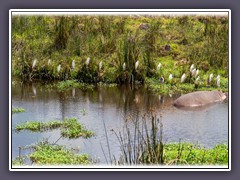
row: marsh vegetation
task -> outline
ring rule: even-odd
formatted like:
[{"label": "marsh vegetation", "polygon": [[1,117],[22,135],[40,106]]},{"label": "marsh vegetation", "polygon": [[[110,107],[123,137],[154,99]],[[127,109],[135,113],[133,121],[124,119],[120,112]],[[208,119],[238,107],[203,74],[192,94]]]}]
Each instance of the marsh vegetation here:
[{"label": "marsh vegetation", "polygon": [[[43,81],[66,80],[73,80],[82,83],[99,83],[97,82],[124,84],[133,84],[137,82],[142,84],[146,81],[155,92],[176,91],[183,89],[189,91],[193,91],[197,89],[215,89],[219,88],[227,92],[228,85],[228,16],[129,16],[92,16],[13,16],[12,23],[12,75],[19,77],[24,81],[29,81],[39,80]],[[159,82],[160,77],[164,77],[165,81],[162,89]],[[217,75],[222,78],[218,82]],[[184,81],[181,77],[185,74]],[[209,80],[211,73],[213,77]]]}]

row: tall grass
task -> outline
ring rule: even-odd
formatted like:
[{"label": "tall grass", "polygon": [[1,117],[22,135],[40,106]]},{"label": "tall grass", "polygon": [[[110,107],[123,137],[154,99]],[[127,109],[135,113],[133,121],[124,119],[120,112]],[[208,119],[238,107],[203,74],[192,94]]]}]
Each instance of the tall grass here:
[{"label": "tall grass", "polygon": [[[206,73],[209,71],[216,73],[221,70],[221,74],[227,77],[228,73],[227,69],[228,65],[228,18],[224,16],[182,16],[178,17],[156,16],[141,16],[137,17],[127,16],[93,16],[13,16],[12,23],[12,55],[13,75],[22,77],[25,80],[33,80],[37,79],[46,80],[56,80],[77,79],[82,82],[92,83],[101,81],[123,83],[133,83],[136,81],[144,82],[146,77],[155,77],[160,74],[156,71],[156,65],[161,59],[168,58],[173,62],[185,59],[191,64],[195,64]],[[88,69],[84,68],[84,63],[87,57],[91,57],[91,62]],[[103,62],[104,68],[101,73],[97,72],[99,61]],[[74,58],[77,67],[71,72],[71,63]],[[34,69],[32,67],[32,61],[35,59],[39,60]],[[133,67],[138,60],[139,62],[138,70]],[[61,64],[61,71],[57,73],[57,66]],[[146,24],[146,29],[141,28],[141,24]],[[51,59],[51,65],[48,65],[48,59]],[[126,66],[123,68],[124,62]],[[169,73],[165,76],[169,77]]]}]

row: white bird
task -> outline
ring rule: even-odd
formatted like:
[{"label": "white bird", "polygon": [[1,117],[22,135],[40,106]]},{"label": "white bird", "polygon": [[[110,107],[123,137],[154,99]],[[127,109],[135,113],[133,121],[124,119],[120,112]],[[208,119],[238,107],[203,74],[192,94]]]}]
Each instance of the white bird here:
[{"label": "white bird", "polygon": [[193,69],[191,72],[192,77],[195,77],[196,73],[196,69]]},{"label": "white bird", "polygon": [[169,76],[169,81],[171,81],[173,77],[171,73]]},{"label": "white bird", "polygon": [[58,73],[59,73],[61,69],[61,65],[59,64],[57,68]]},{"label": "white bird", "polygon": [[124,61],[123,66],[123,71],[125,71],[126,67],[126,63]]},{"label": "white bird", "polygon": [[186,78],[186,74],[184,73],[181,78],[181,83],[183,83],[184,82]]},{"label": "white bird", "polygon": [[190,71],[191,73],[194,67],[194,64],[192,64],[190,68]]},{"label": "white bird", "polygon": [[101,70],[102,66],[102,60],[99,64],[99,70]]},{"label": "white bird", "polygon": [[89,65],[90,61],[90,57],[88,57],[85,63],[87,66]]},{"label": "white bird", "polygon": [[220,75],[219,74],[216,78],[217,80],[220,79]]},{"label": "white bird", "polygon": [[197,77],[199,73],[199,70],[197,68],[196,72],[195,77]]},{"label": "white bird", "polygon": [[211,83],[213,77],[213,73],[211,73],[209,77],[209,83]]},{"label": "white bird", "polygon": [[49,59],[48,62],[48,67],[51,63],[51,59]]},{"label": "white bird", "polygon": [[198,81],[200,77],[198,76],[195,81],[195,82],[199,82]]},{"label": "white bird", "polygon": [[220,76],[217,80],[217,86],[220,87]]},{"label": "white bird", "polygon": [[72,63],[72,69],[76,68],[75,67],[75,60],[73,60]]},{"label": "white bird", "polygon": [[135,64],[135,71],[137,69],[139,65],[139,61],[138,60]]},{"label": "white bird", "polygon": [[160,62],[157,67],[157,70],[161,70],[160,69],[162,65]]},{"label": "white bird", "polygon": [[36,65],[37,62],[36,58],[33,62],[32,66],[32,70]]}]

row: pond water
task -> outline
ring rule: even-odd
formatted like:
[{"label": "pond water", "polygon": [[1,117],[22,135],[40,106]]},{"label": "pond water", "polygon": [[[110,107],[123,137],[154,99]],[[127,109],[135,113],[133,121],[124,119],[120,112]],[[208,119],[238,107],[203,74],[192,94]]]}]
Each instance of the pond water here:
[{"label": "pond water", "polygon": [[[18,132],[12,131],[12,158],[15,159],[19,154],[19,147],[33,144],[47,138],[50,142],[57,142],[58,144],[80,149],[80,153],[86,153],[101,163],[106,164],[106,159],[103,154],[109,155],[107,145],[109,144],[111,154],[117,157],[121,154],[117,138],[111,130],[120,131],[125,124],[149,111],[149,109],[155,109],[157,116],[160,117],[163,125],[163,139],[166,143],[184,141],[200,144],[206,147],[213,147],[217,144],[222,143],[228,143],[228,102],[217,103],[202,109],[190,110],[183,110],[175,108],[172,103],[179,95],[171,95],[165,96],[155,95],[143,87],[132,89],[126,86],[118,87],[106,87],[96,88],[92,91],[83,91],[79,89],[72,89],[68,91],[60,93],[54,90],[50,90],[39,84],[33,84],[29,85],[12,85],[12,107],[22,107],[27,112],[12,114],[12,130],[17,124],[29,121],[41,121],[62,120],[66,118],[76,117],[86,128],[95,132],[97,135],[89,139],[82,138],[71,140],[60,138],[60,131],[56,130],[38,133],[27,131]],[[29,153],[26,149],[20,154],[23,155]],[[106,132],[109,141],[107,144]],[[105,132],[104,124],[106,128]]]}]

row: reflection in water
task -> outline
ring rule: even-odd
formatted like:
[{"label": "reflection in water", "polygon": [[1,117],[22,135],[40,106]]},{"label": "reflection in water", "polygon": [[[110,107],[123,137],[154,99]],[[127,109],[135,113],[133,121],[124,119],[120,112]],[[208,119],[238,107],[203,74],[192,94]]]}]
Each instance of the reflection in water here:
[{"label": "reflection in water", "polygon": [[[19,89],[17,85],[12,87],[12,106],[21,107],[25,109],[26,113],[13,114],[12,119],[12,124],[13,128],[18,124],[22,122],[35,120],[44,121],[74,117],[78,118],[81,123],[87,128],[95,132],[96,136],[87,140],[81,138],[74,140],[70,140],[61,138],[57,143],[73,147],[80,147],[82,152],[87,153],[94,158],[99,158],[102,163],[106,163],[100,144],[101,143],[106,155],[108,152],[108,145],[106,141],[106,134],[107,134],[112,154],[118,157],[120,151],[118,141],[111,129],[117,131],[122,129],[125,123],[131,123],[151,110],[155,110],[158,117],[163,123],[163,140],[167,142],[178,142],[180,138],[183,140],[201,144],[208,147],[211,147],[219,143],[228,143],[228,103],[222,103],[215,104],[204,109],[194,110],[187,111],[173,107],[172,104],[178,96],[174,95],[170,96],[154,95],[142,87],[133,88],[124,86],[107,88],[107,87],[96,88],[92,91],[83,91],[78,89],[74,89],[64,92],[51,91],[43,86],[38,84],[30,85],[22,85]],[[60,136],[59,130],[40,133],[33,133],[26,131],[19,133],[13,133],[12,147],[13,159],[18,155],[18,147],[33,144],[40,141],[44,138],[48,138],[50,142],[56,142]],[[82,110],[87,112],[83,115]],[[106,128],[106,133],[104,129],[104,123]],[[34,94],[35,98],[32,97]]]}]

